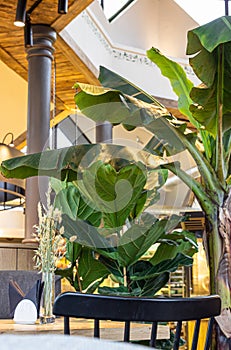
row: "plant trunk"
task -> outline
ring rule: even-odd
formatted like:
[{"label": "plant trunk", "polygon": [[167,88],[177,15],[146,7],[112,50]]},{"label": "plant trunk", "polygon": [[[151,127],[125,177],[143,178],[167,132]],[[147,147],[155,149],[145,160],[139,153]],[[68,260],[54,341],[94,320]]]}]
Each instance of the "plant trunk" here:
[{"label": "plant trunk", "polygon": [[223,206],[217,209],[213,217],[207,218],[207,248],[210,271],[210,279],[211,293],[220,295],[222,302],[222,311],[220,316],[216,318],[217,323],[215,329],[215,337],[214,337],[216,344],[213,348],[217,350],[229,350],[231,347],[231,315],[230,311],[231,303],[231,297],[230,293],[231,285],[231,191],[230,191],[224,202]]}]

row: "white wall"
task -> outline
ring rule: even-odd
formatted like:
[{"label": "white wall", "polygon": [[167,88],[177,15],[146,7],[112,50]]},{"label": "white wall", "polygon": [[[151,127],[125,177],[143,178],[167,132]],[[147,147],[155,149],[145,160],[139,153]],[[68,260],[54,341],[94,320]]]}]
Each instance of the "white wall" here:
[{"label": "white wall", "polygon": [[[173,92],[168,80],[162,76],[158,68],[147,59],[145,50],[141,48],[145,37],[147,48],[150,48],[152,40],[157,42],[161,37],[161,48],[166,51],[171,48],[169,56],[173,53],[178,56],[182,50],[182,56],[185,48],[182,48],[182,42],[186,44],[186,26],[193,23],[191,19],[171,0],[163,0],[160,2],[156,0],[138,0],[124,14],[110,24],[105,17],[98,2],[94,2],[85,13],[81,14],[64,29],[61,34],[64,38],[77,54],[82,56],[82,59],[86,58],[85,63],[90,62],[96,69],[96,76],[100,65],[104,66],[126,78],[149,93],[161,97],[173,99],[178,99]],[[169,17],[174,11],[179,18],[179,26],[176,26]],[[174,56],[178,62],[188,65],[188,59]],[[139,26],[139,31],[134,34]],[[134,48],[134,44],[139,46]],[[189,78],[195,80],[193,76]],[[148,10],[151,15],[148,16]]]},{"label": "white wall", "polygon": [[99,3],[97,1],[92,3],[88,8],[95,17],[94,18],[104,29],[114,44],[117,45],[128,46],[145,51],[154,46],[158,48],[166,54],[173,57],[185,58],[187,31],[198,26],[198,23],[191,18],[177,3],[172,0],[135,0],[129,8],[113,21],[110,24],[102,13]]},{"label": "white wall", "polygon": [[187,32],[193,28],[198,27],[198,23],[196,22],[173,1],[171,0],[162,0],[158,3],[160,4],[159,11],[159,49],[166,55],[178,58],[186,58]]},{"label": "white wall", "polygon": [[[7,132],[12,132],[15,138],[26,130],[27,116],[27,82],[23,79],[7,66],[0,60],[0,94],[1,116],[0,143]],[[10,142],[10,139],[6,139],[6,142]]]}]

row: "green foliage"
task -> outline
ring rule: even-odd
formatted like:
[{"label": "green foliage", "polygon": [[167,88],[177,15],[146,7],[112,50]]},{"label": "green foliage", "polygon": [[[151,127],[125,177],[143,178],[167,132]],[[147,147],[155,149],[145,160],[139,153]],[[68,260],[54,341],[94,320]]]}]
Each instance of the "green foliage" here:
[{"label": "green foliage", "polygon": [[[171,232],[182,218],[174,216],[168,220],[166,219],[159,220],[152,215],[147,213],[142,213],[136,220],[130,221],[129,226],[124,233],[121,227],[112,228],[108,230],[103,227],[94,227],[90,223],[84,222],[78,219],[73,220],[67,215],[63,215],[63,224],[65,228],[65,236],[79,246],[85,247],[88,251],[87,259],[91,259],[91,271],[85,271],[85,274],[81,274],[81,279],[83,282],[84,290],[88,290],[89,286],[93,281],[87,278],[85,282],[85,276],[96,277],[95,273],[99,272],[98,279],[100,284],[105,276],[103,272],[107,271],[113,281],[118,283],[118,287],[99,287],[98,289],[99,293],[144,296],[152,296],[162,288],[167,282],[169,278],[169,273],[176,270],[181,265],[192,265],[192,260],[191,256],[197,251],[196,237],[188,232],[174,233],[171,238]],[[83,257],[82,253],[78,253],[76,266],[77,270],[81,264]],[[150,256],[145,257],[146,252],[155,244],[159,246],[153,250]],[[162,254],[156,264],[155,255],[157,252]],[[99,264],[100,269],[93,268],[96,259]],[[75,282],[74,286],[79,290],[79,285]],[[98,284],[94,284],[94,287],[98,287]],[[100,267],[104,266],[105,270]]]},{"label": "green foliage", "polygon": [[[149,173],[140,163],[117,162],[113,164],[105,164],[101,161],[97,161],[85,170],[79,180],[72,183],[58,184],[58,180],[53,180],[53,184],[56,191],[56,205],[62,208],[63,214],[62,222],[65,228],[64,236],[68,239],[66,257],[70,262],[70,267],[56,272],[66,277],[74,288],[79,291],[93,291],[98,288],[98,293],[141,296],[153,296],[168,282],[170,272],[175,271],[179,265],[192,265],[192,256],[197,250],[195,237],[186,232],[170,234],[183,218],[175,216],[168,219],[159,219],[148,213],[143,212],[147,202],[153,201],[157,196],[157,190],[166,182],[166,172],[161,170]],[[118,285],[114,287],[100,286],[107,275]],[[162,251],[161,259],[155,262],[155,255]],[[125,203],[122,195],[126,194]],[[151,252],[146,256],[151,247]],[[153,180],[149,179],[153,174]],[[166,254],[162,253],[166,250]]]},{"label": "green foliage", "polygon": [[172,84],[173,90],[179,97],[178,103],[178,107],[181,113],[188,117],[191,123],[197,127],[199,126],[195,119],[193,117],[189,109],[189,107],[192,102],[190,96],[190,92],[193,86],[193,84],[187,77],[185,72],[181,66],[175,62],[169,59],[165,56],[161,54],[160,50],[153,48],[147,51],[147,57],[154,62],[160,67],[162,75],[168,77]]}]

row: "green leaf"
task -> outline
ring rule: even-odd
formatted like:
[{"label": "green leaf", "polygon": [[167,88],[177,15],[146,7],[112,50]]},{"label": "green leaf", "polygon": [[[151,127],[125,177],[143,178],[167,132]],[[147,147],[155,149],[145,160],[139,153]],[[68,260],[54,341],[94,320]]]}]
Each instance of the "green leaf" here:
[{"label": "green leaf", "polygon": [[73,266],[74,264],[75,266],[76,261],[81,253],[82,247],[81,245],[75,242],[71,242],[67,240],[66,241],[66,251],[65,258],[71,262]]},{"label": "green leaf", "polygon": [[128,288],[124,286],[114,287],[109,287],[103,286],[105,287],[99,287],[98,290],[98,294],[109,295],[126,296],[131,296],[131,294],[128,290]]},{"label": "green leaf", "polygon": [[144,272],[140,273],[136,273],[132,276],[130,277],[132,281],[137,281],[145,278],[147,279],[152,278],[162,273],[175,271],[178,267],[179,266],[191,266],[193,262],[193,259],[180,253],[178,253],[174,259],[168,259],[161,262],[156,265],[151,267]]},{"label": "green leaf", "polygon": [[64,188],[56,194],[55,201],[55,207],[59,208],[63,214],[67,215],[74,220],[78,218],[82,220],[88,221],[90,223],[94,226],[99,226],[101,222],[102,212],[94,210],[93,205],[88,205],[84,200],[79,190],[76,186],[71,183],[67,183],[65,188]]},{"label": "green leaf", "polygon": [[50,178],[50,182],[52,190],[54,190],[56,194],[60,191],[66,187],[66,183],[61,181],[58,179],[54,178]]},{"label": "green leaf", "polygon": [[160,241],[161,243],[158,247],[153,256],[149,261],[154,265],[156,265],[167,259],[174,259],[177,255],[179,253],[189,256],[191,256],[198,251],[197,246],[196,239],[194,234],[186,231],[181,231],[183,232],[176,232],[166,235],[164,235]]},{"label": "green leaf", "polygon": [[102,279],[107,277],[109,273],[108,269],[98,260],[93,256],[93,254],[92,250],[87,248],[83,248],[81,254],[81,256],[79,260],[78,269],[79,278],[81,279],[82,287],[83,290],[87,289],[91,284],[97,280],[101,280],[102,282]]},{"label": "green leaf", "polygon": [[160,68],[162,74],[169,79],[171,84],[174,91],[178,97],[178,108],[182,114],[188,117],[191,123],[197,127],[198,127],[198,123],[196,121],[193,117],[189,109],[189,107],[192,102],[190,96],[190,92],[193,86],[193,84],[187,77],[185,72],[181,66],[177,63],[171,60],[162,54],[159,50],[155,48],[151,48],[151,49],[147,51],[147,57],[153,62]]},{"label": "green leaf", "polygon": [[[98,101],[98,97],[91,93],[91,86],[89,86],[89,90],[86,89],[75,95],[75,100],[81,111],[84,114],[95,121],[108,121],[114,124],[121,123],[125,123],[135,127],[141,126],[154,133],[159,140],[159,142],[163,144],[168,154],[173,154],[184,150],[185,147],[175,131],[171,121],[173,118],[165,108],[144,102],[133,97],[120,93],[121,103],[116,103],[116,107],[110,100],[111,93],[118,95],[118,91],[111,90],[110,93],[104,92],[102,96],[103,101],[102,106],[99,106]],[[87,108],[82,104],[83,94],[85,99],[89,100]],[[115,113],[111,113],[111,108],[115,109]]]},{"label": "green leaf", "polygon": [[94,249],[92,250],[104,249],[109,251],[110,253],[110,248],[112,248],[110,241],[101,236],[96,228],[88,223],[84,221],[78,220],[78,219],[74,221],[69,216],[65,215],[63,215],[62,224],[63,222],[64,230],[64,236],[69,239],[71,238],[71,241],[74,241],[80,244],[88,247]]},{"label": "green leaf", "polygon": [[105,227],[112,228],[121,228],[124,224],[132,209],[134,208],[146,182],[146,171],[142,164],[130,164],[121,168],[118,172],[109,164],[104,164],[101,162],[96,162],[84,172],[82,179],[78,181],[78,185],[86,200],[94,204],[95,209],[102,213],[103,220]]},{"label": "green leaf", "polygon": [[[201,45],[208,51],[211,53],[219,44],[230,42],[231,18],[227,16],[222,17],[218,18],[213,21],[189,31],[188,35],[188,39],[187,54],[190,55],[194,54],[199,51]],[[196,36],[196,38],[191,39],[191,36]]]},{"label": "green leaf", "polygon": [[169,279],[169,273],[167,272],[161,273],[158,275],[151,278],[146,278],[145,272],[149,270],[152,266],[150,262],[148,261],[140,260],[128,268],[128,275],[129,275],[131,279],[133,275],[143,274],[143,279],[133,281],[129,284],[129,288],[130,290],[131,288],[133,296],[137,292],[136,296],[140,296],[151,297],[155,295],[161,288],[165,286]]},{"label": "green leaf", "polygon": [[82,145],[73,146],[55,150],[50,150],[42,152],[19,157],[9,159],[2,162],[0,169],[6,178],[20,178],[22,179],[34,176],[48,176],[56,178],[62,181],[75,181],[81,178],[82,172],[83,170],[93,163],[103,158],[105,163],[115,158],[123,158],[134,162],[135,159],[139,160],[139,153],[137,156],[126,147],[117,145],[105,144],[86,144]]},{"label": "green leaf", "polygon": [[[117,164],[121,164],[121,170],[124,164],[134,164],[141,170],[146,177],[146,167],[147,165],[149,170],[156,168],[160,162],[158,158],[149,154],[149,153],[144,150],[139,150],[112,144],[84,144],[65,148],[58,150],[52,150],[25,156],[10,159],[2,162],[0,169],[6,178],[25,178],[33,176],[50,176],[66,182],[73,182],[80,189],[79,185],[83,179],[83,174],[87,169],[103,159],[105,164],[111,164],[117,166]],[[62,190],[64,191],[67,186],[62,184]],[[143,176],[137,176],[137,179],[141,179],[143,182]],[[135,170],[134,174],[130,177],[135,179]],[[69,215],[71,216],[69,209],[68,211]],[[138,183],[139,182],[135,182],[137,187]],[[93,202],[90,206],[94,206]],[[72,207],[75,207],[74,202]]]},{"label": "green leaf", "polygon": [[71,284],[72,285],[74,284],[71,282],[73,278],[73,266],[71,266],[71,267],[63,269],[58,268],[55,270],[55,274],[61,276],[62,278],[66,278]]},{"label": "green leaf", "polygon": [[[229,77],[231,73],[231,59],[230,48],[231,50],[230,34],[231,24],[230,17],[221,17],[203,26],[197,28],[188,32],[188,42],[187,53],[194,56],[190,60],[190,64],[198,77],[206,85],[192,90],[191,97],[194,103],[190,110],[192,111],[193,115],[215,139],[218,133],[217,126],[218,116],[222,111],[222,118],[223,132],[231,128],[231,104],[229,94],[231,83]],[[208,68],[204,69],[205,65]]]},{"label": "green leaf", "polygon": [[167,220],[163,219],[164,220],[157,221],[152,215],[145,213],[139,221],[139,224],[135,224],[124,233],[120,239],[118,245],[118,262],[123,266],[128,266],[138,260],[153,244],[157,242],[157,241],[165,231],[167,224]]},{"label": "green leaf", "polygon": [[119,75],[112,71],[104,67],[100,66],[100,69],[99,80],[104,87],[112,89],[121,91],[123,93],[134,97],[135,96],[136,98],[148,103],[153,103],[157,105],[158,106],[162,106],[155,98],[135,85]]},{"label": "green leaf", "polygon": [[[96,87],[92,85],[88,84],[83,84],[78,82],[73,86],[79,90],[75,96],[75,101],[78,107],[90,118],[97,122],[102,122],[101,114],[102,116],[105,112],[106,105],[110,104],[110,114],[113,119],[115,123],[120,123],[121,119],[125,119],[129,116],[129,112],[127,108],[126,108],[121,100],[121,94],[119,90],[106,89],[102,87]],[[94,96],[94,104],[95,108],[92,110],[92,96]],[[119,116],[117,109],[120,108],[120,114]],[[97,109],[97,113],[94,112],[94,109]]]},{"label": "green leaf", "polygon": [[147,278],[149,279],[145,280],[145,283],[141,291],[140,297],[151,297],[153,296],[165,286],[169,280],[169,274],[168,272],[164,272],[155,277],[151,278]]},{"label": "green leaf", "polygon": [[112,274],[113,278],[113,280],[122,284],[123,284],[123,269],[118,263],[117,259],[112,259],[102,255],[99,257],[99,261],[101,261],[110,272]]}]

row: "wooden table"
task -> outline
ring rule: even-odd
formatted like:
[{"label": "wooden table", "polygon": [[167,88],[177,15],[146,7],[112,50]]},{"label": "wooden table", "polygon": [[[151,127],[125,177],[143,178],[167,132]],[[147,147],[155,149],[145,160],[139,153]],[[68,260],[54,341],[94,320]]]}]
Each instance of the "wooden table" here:
[{"label": "wooden table", "polygon": [[[49,333],[56,334],[63,334],[63,319],[61,316],[60,318],[56,318],[55,322],[50,324],[39,324],[39,321],[35,324],[29,325],[21,324],[17,324],[12,320],[6,320],[0,319],[0,334],[45,334]],[[116,340],[123,340],[123,322],[100,321],[101,329],[101,338],[105,339]],[[93,321],[89,320],[78,319],[70,318],[70,324],[71,334],[82,336],[93,336]],[[149,324],[131,323],[131,340],[138,340],[149,339],[150,335],[151,325]],[[168,326],[160,325],[158,328],[158,339],[169,339],[169,330]]]}]

